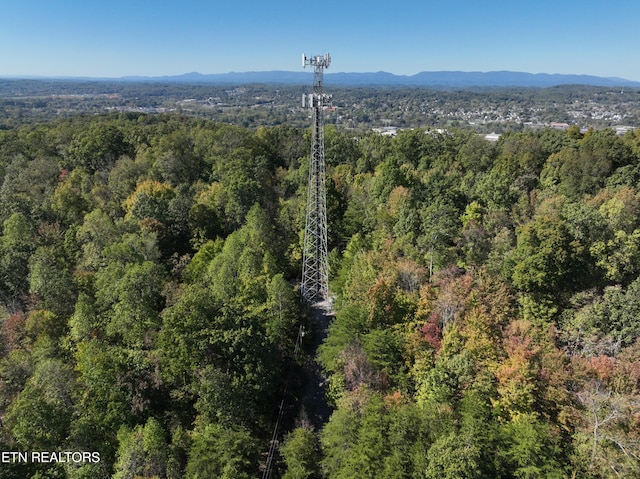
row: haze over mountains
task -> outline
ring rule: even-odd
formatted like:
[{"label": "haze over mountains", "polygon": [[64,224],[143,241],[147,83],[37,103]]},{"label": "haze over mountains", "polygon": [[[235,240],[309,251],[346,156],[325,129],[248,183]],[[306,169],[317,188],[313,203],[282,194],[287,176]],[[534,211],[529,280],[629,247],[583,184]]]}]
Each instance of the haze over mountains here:
[{"label": "haze over mountains", "polygon": [[[611,87],[640,87],[640,82],[617,77],[603,77],[590,75],[533,73],[508,71],[475,72],[453,71],[443,71],[421,72],[414,75],[398,75],[380,70],[379,72],[341,72],[333,73],[325,72],[324,76],[325,84],[340,86],[406,86],[444,88],[501,87],[549,87],[563,85],[581,85]],[[54,77],[30,76],[18,76],[4,77],[8,79],[73,80],[86,81],[174,83],[191,84],[234,84],[232,85],[255,83],[297,85],[309,85],[313,73],[310,69],[305,71],[264,71],[234,72],[215,74],[204,74],[196,72],[170,76],[83,77],[58,76]]]},{"label": "haze over mountains", "polygon": [[[546,87],[570,84],[578,84],[594,86],[629,87],[640,87],[640,82],[613,77],[601,77],[589,75],[532,73],[505,71],[483,72],[443,71],[431,72],[423,72],[413,75],[398,75],[381,71],[366,73],[325,73],[324,77],[326,85],[359,86],[357,85],[444,87],[460,88],[471,87],[503,87],[507,86],[530,87]],[[221,74],[203,74],[195,72],[174,76],[148,77],[137,76],[123,77],[120,81],[163,82],[174,83],[237,84],[250,83],[291,84],[310,84],[311,71],[294,72],[290,71],[265,71],[263,72],[233,72]]]}]

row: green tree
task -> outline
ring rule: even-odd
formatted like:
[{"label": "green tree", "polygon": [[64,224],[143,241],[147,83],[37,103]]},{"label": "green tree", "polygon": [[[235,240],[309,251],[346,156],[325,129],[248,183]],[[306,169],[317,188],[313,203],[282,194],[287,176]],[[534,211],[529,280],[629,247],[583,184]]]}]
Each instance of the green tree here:
[{"label": "green tree", "polygon": [[81,223],[84,215],[90,211],[92,205],[91,190],[93,186],[93,181],[84,168],[76,168],[68,174],[64,181],[56,189],[51,198],[51,208],[62,221],[67,224],[77,223]]},{"label": "green tree", "polygon": [[515,286],[527,292],[546,292],[551,293],[566,289],[575,280],[573,276],[577,263],[573,240],[570,235],[565,221],[557,217],[541,216],[517,229],[517,246],[513,254],[514,267],[512,279]]},{"label": "green tree", "polygon": [[152,230],[157,230],[166,228],[169,222],[169,206],[171,201],[175,196],[175,190],[167,183],[163,183],[148,180],[139,184],[134,192],[125,201],[124,205],[129,216],[139,221],[148,224]]},{"label": "green tree", "polygon": [[571,146],[551,155],[541,173],[541,184],[547,188],[554,187],[559,193],[574,197],[585,194],[593,194],[604,185],[607,177],[618,167],[623,167],[633,160],[629,149],[613,130],[606,129],[597,131],[590,131],[577,143],[577,147]]},{"label": "green tree", "polygon": [[157,137],[157,145],[154,145],[154,153],[155,160],[151,172],[152,176],[158,176],[162,181],[170,183],[174,187],[183,183],[187,184],[196,181],[203,173],[204,162],[198,157],[193,138],[186,128],[182,128],[168,134]]},{"label": "green tree", "polygon": [[61,316],[70,316],[73,311],[75,302],[75,287],[71,272],[68,267],[69,261],[53,246],[39,246],[30,258],[29,291],[35,298],[39,307],[43,309],[47,309]]},{"label": "green tree", "polygon": [[0,187],[0,221],[5,221],[14,213],[20,213],[34,220],[47,217],[50,210],[50,199],[57,186],[60,172],[56,162],[46,158],[38,158],[30,160],[21,155],[17,155],[12,160],[5,172],[3,181]]},{"label": "green tree", "polygon": [[572,353],[588,357],[603,354],[614,356],[618,354],[622,348],[631,346],[640,334],[640,323],[638,319],[640,312],[640,306],[638,299],[640,280],[636,279],[625,289],[619,285],[607,287],[601,295],[593,292],[585,292],[576,294],[572,299],[572,308],[565,310],[562,314],[562,326],[561,337],[565,341],[567,349]]},{"label": "green tree", "polygon": [[126,140],[122,130],[112,123],[95,121],[91,123],[87,128],[80,129],[74,136],[68,147],[69,162],[69,166],[84,166],[90,172],[106,170],[113,166],[113,165],[120,156],[125,155],[133,156],[132,145]]},{"label": "green tree", "polygon": [[132,420],[136,390],[127,391],[127,386],[134,386],[125,378],[135,376],[135,365],[127,361],[126,352],[120,348],[110,347],[95,338],[78,344],[75,354],[77,381],[78,385],[75,392],[74,419],[70,429],[69,444],[79,450],[100,451],[101,461],[111,466],[114,462],[117,446],[117,433],[121,426],[128,423]]},{"label": "green tree", "polygon": [[595,263],[604,273],[605,278],[609,281],[627,283],[636,277],[636,272],[635,262],[640,244],[638,242],[640,232],[638,228],[637,215],[640,208],[638,201],[638,194],[634,188],[623,187],[614,192],[603,189],[589,201],[589,207],[592,207],[595,226],[590,244],[589,251]]},{"label": "green tree", "polygon": [[76,231],[76,240],[80,249],[80,257],[78,260],[78,267],[83,270],[96,271],[104,263],[104,258],[105,248],[120,239],[121,232],[120,228],[108,214],[100,209],[94,209],[84,217],[84,222],[80,225]]},{"label": "green tree", "polygon": [[376,173],[373,180],[371,188],[371,192],[374,197],[380,203],[385,202],[392,190],[398,186],[409,186],[410,182],[399,158],[394,156],[381,163],[376,169]]},{"label": "green tree", "polygon": [[[446,264],[446,251],[453,243],[453,239],[457,233],[459,227],[458,220],[459,214],[453,205],[445,199],[438,199],[426,205],[419,210],[420,226],[420,234],[417,239],[417,244],[425,253],[429,266],[429,277],[433,276],[435,266],[443,266]],[[442,260],[442,264],[436,264],[436,255],[445,256]]]},{"label": "green tree", "polygon": [[513,477],[521,479],[533,479],[543,477],[551,479],[555,478],[560,479],[566,476],[566,460],[562,455],[561,439],[552,430],[549,424],[538,420],[530,415],[523,415],[504,425],[502,430],[507,446],[497,453],[503,457]]},{"label": "green tree", "polygon": [[24,388],[9,408],[5,419],[8,429],[19,445],[26,450],[57,450],[65,443],[69,433],[74,404],[75,382],[73,372],[69,366],[56,359],[48,359],[38,363],[33,375],[27,382]]},{"label": "green tree", "polygon": [[437,439],[429,449],[427,454],[428,460],[428,464],[424,473],[424,477],[430,479],[470,479],[483,477],[482,472],[482,460],[480,447],[475,442],[473,438],[463,434],[453,433]]},{"label": "green tree", "polygon": [[202,479],[215,477],[222,479],[247,479],[255,477],[258,470],[258,446],[247,430],[240,428],[229,428],[216,424],[208,424],[196,428],[192,435],[192,444],[189,454],[185,477],[189,479]]},{"label": "green tree", "polygon": [[[360,415],[357,408],[351,407],[345,398],[345,403],[334,412],[329,421],[323,428],[320,434],[323,456],[322,466],[326,476],[333,478],[338,478],[357,477],[357,473],[352,466],[353,455],[360,423]],[[354,407],[357,403],[354,400]]]},{"label": "green tree", "polygon": [[293,289],[292,285],[285,280],[282,274],[275,274],[266,286],[267,298],[265,304],[266,308],[265,315],[265,327],[267,336],[271,342],[287,349],[291,349],[293,340],[292,333],[296,330],[295,325],[297,324],[300,312],[299,307],[300,301]]},{"label": "green tree", "polygon": [[67,337],[68,327],[66,318],[58,316],[50,311],[44,310],[31,310],[27,318],[26,325],[26,332],[29,339],[30,350],[35,358],[40,361],[44,358],[61,358],[68,359]]},{"label": "green tree", "polygon": [[23,296],[28,292],[28,264],[30,256],[34,249],[33,244],[35,237],[32,226],[28,219],[21,213],[15,213],[3,222],[3,233],[0,239],[0,285],[0,296],[7,310],[11,311],[17,309],[24,300]]},{"label": "green tree", "polygon": [[96,275],[96,304],[106,317],[106,332],[108,336],[130,347],[143,349],[150,346],[151,336],[159,329],[160,323],[159,312],[162,306],[162,298],[161,294],[165,278],[164,269],[156,263],[151,261],[123,265],[113,263],[102,270]]},{"label": "green tree", "polygon": [[247,215],[246,222],[244,226],[227,237],[221,252],[215,256],[209,266],[207,277],[212,286],[212,291],[216,298],[223,301],[228,301],[234,298],[240,300],[244,304],[260,304],[266,302],[266,285],[270,278],[278,272],[279,243],[265,210],[256,204]]},{"label": "green tree", "polygon": [[319,467],[321,456],[317,434],[311,429],[303,427],[297,427],[287,435],[280,449],[280,453],[286,466],[286,472],[282,475],[283,479],[307,479],[321,476]]},{"label": "green tree", "polygon": [[123,427],[118,433],[118,440],[119,444],[113,479],[144,478],[153,478],[166,477],[168,457],[167,443],[163,429],[159,422],[153,418],[149,418],[145,424],[136,426],[133,430]]}]

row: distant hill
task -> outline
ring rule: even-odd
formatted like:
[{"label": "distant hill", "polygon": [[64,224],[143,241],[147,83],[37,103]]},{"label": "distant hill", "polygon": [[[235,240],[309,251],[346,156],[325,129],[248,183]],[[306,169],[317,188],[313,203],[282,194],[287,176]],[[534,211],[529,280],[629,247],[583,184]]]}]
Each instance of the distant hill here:
[{"label": "distant hill", "polygon": [[[394,74],[383,71],[367,73],[325,73],[325,81],[327,85],[364,86],[412,86],[458,88],[479,87],[504,87],[508,86],[531,87],[547,87],[571,84],[595,86],[628,87],[640,87],[640,82],[618,78],[602,77],[587,75],[532,73],[506,71],[484,72],[470,72],[452,71],[422,72],[411,76]],[[242,84],[247,83],[296,84],[307,85],[313,72],[267,71],[265,72],[233,72],[221,74],[203,74],[194,72],[176,76],[148,77],[131,76],[121,78],[120,81],[207,84]]]}]

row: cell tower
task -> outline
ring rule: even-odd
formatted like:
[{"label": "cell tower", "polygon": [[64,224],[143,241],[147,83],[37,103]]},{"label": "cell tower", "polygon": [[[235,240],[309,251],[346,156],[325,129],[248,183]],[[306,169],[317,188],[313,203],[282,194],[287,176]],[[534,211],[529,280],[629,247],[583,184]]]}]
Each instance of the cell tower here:
[{"label": "cell tower", "polygon": [[324,107],[330,104],[331,96],[323,93],[323,69],[328,68],[331,60],[330,55],[308,57],[302,53],[302,61],[303,67],[309,65],[314,67],[314,74],[313,93],[302,95],[302,107],[312,108],[313,132],[306,211],[305,229],[303,255],[303,267],[301,287],[302,296],[309,304],[318,303],[329,300],[328,275],[327,226],[324,142]]}]

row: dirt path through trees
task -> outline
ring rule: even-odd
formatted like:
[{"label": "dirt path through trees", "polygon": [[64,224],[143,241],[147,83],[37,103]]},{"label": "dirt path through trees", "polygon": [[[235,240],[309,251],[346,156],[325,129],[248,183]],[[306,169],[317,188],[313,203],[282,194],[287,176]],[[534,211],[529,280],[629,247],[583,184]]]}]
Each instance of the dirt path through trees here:
[{"label": "dirt path through trees", "polygon": [[329,325],[333,317],[330,306],[326,302],[313,304],[309,309],[310,326],[311,332],[306,330],[304,348],[307,353],[306,359],[303,365],[303,374],[304,388],[301,400],[299,417],[301,421],[307,420],[317,431],[329,420],[333,408],[327,403],[326,395],[327,379],[323,372],[318,360],[318,349],[327,336]]}]

